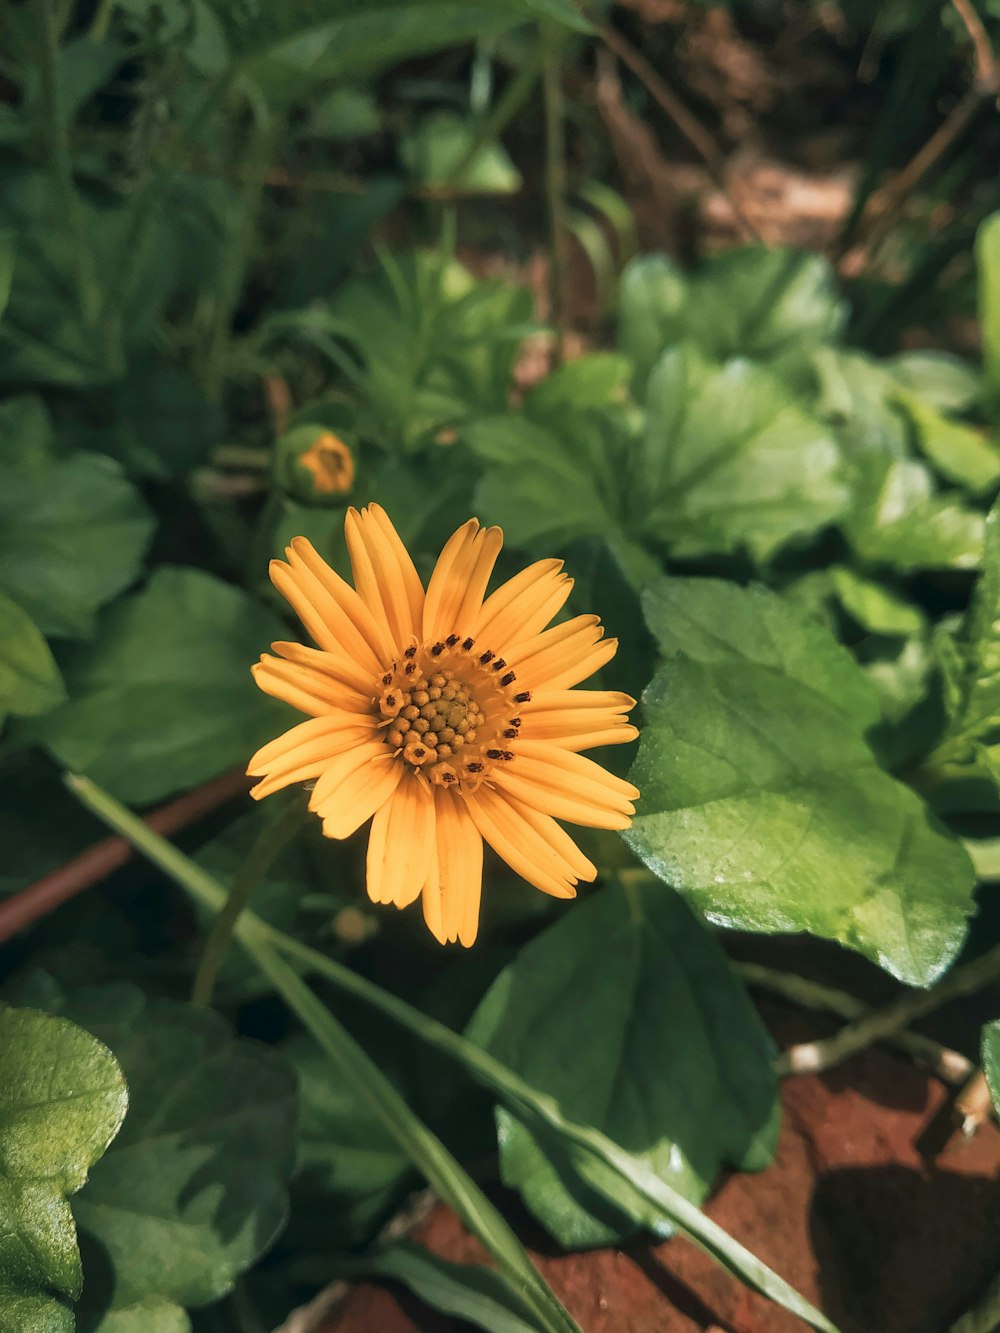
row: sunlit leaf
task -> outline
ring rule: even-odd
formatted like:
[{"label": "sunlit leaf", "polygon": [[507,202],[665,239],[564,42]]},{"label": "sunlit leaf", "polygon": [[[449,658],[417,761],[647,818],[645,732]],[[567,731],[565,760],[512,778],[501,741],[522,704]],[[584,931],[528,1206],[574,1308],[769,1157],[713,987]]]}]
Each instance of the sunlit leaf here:
[{"label": "sunlit leaf", "polygon": [[[581,903],[523,949],[496,980],[475,1014],[467,1035],[542,1092],[552,1094],[581,1123],[596,1126],[690,1200],[702,1200],[723,1162],[755,1170],[768,1164],[776,1133],[776,1082],[770,1068],[770,1042],[751,1003],[711,935],[673,891],[653,881],[640,885],[612,885]],[[528,1207],[564,1246],[604,1243],[636,1228],[629,1190],[611,1180],[610,1197],[620,1200],[619,1210],[579,1178],[564,1144],[538,1140],[510,1111],[498,1111],[502,1178],[520,1191]],[[656,1070],[669,1071],[669,1077],[649,1077]]]},{"label": "sunlit leaf", "polygon": [[[847,944],[911,985],[928,985],[946,969],[963,943],[975,877],[968,857],[914,792],[881,770],[863,736],[875,704],[860,667],[853,687],[830,689],[828,681],[851,675],[851,659],[828,633],[786,600],[778,652],[761,651],[752,634],[761,608],[775,596],[762,590],[740,591],[712,580],[673,580],[672,605],[687,612],[676,616],[669,655],[643,698],[645,725],[633,776],[642,793],[637,819],[625,838],[659,876],[674,885],[713,920],[737,928],[768,932],[805,931]],[[737,621],[732,603],[745,599],[745,614]]]},{"label": "sunlit leaf", "polygon": [[0,1008],[0,1333],[73,1333],[73,1317],[65,1300],[80,1297],[82,1274],[75,1227],[68,1197],[79,1190],[121,1125],[129,1101],[123,1074],[113,1055],[100,1041],[70,1022],[29,1009]]}]

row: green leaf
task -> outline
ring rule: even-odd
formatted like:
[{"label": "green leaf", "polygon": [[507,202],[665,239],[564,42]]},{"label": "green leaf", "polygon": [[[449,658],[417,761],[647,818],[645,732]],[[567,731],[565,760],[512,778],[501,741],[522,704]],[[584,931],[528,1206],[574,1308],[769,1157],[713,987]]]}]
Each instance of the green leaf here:
[{"label": "green leaf", "polygon": [[982,1063],[995,1109],[1000,1110],[1000,1019],[983,1026],[981,1043]]},{"label": "green leaf", "polygon": [[115,1049],[130,1088],[130,1110],[121,1135],[74,1202],[74,1212],[81,1234],[100,1245],[111,1271],[103,1290],[100,1275],[84,1291],[87,1312],[126,1311],[146,1303],[197,1306],[218,1299],[271,1243],[286,1220],[286,1186],[294,1164],[297,1103],[294,1075],[285,1061],[271,1048],[234,1036],[227,1022],[212,1011],[173,1001],[149,1001],[130,984],[84,989],[56,1000],[59,1011]]},{"label": "green leaf", "polygon": [[946,969],[962,945],[974,881],[970,858],[912,791],[881,770],[862,734],[873,718],[867,682],[839,692],[830,682],[849,673],[849,658],[833,638],[786,601],[779,662],[767,662],[741,628],[731,631],[734,598],[745,600],[746,623],[775,595],[761,590],[738,592],[713,580],[675,580],[672,600],[697,625],[724,629],[717,639],[680,630],[675,643],[676,656],[664,662],[644,697],[645,727],[632,777],[642,792],[639,814],[625,838],[656,874],[679,889],[713,920],[732,927],[764,932],[805,931],[851,946],[909,984],[929,985]]},{"label": "green leaf", "polygon": [[283,624],[271,612],[243,592],[196,569],[159,568],[143,591],[119,602],[104,614],[96,637],[67,668],[71,700],[36,724],[38,736],[65,765],[90,774],[134,803],[153,802],[180,788],[197,784],[246,759],[260,743],[286,725],[287,710],[262,694],[254,684],[248,668],[270,641],[287,637]]},{"label": "green leaf", "polygon": [[872,454],[856,465],[856,502],[841,524],[849,543],[863,561],[907,572],[924,569],[975,568],[982,557],[983,515],[937,492],[930,470],[918,462],[885,458]]},{"label": "green leaf", "polygon": [[191,1333],[191,1323],[185,1311],[174,1303],[153,1298],[139,1302],[124,1309],[105,1312],[96,1324],[89,1322],[79,1329],[77,1333]]},{"label": "green leaf", "polygon": [[[683,901],[664,885],[651,881],[641,885],[612,885],[584,901],[526,946],[494,982],[473,1018],[466,1034],[532,1085],[571,1109],[575,1120],[601,1130],[687,1198],[700,1203],[724,1162],[751,1171],[769,1162],[777,1133],[777,1089],[770,1040],[724,953]],[[569,1247],[607,1242],[633,1230],[646,1213],[619,1184],[620,1212],[581,1181],[563,1144],[538,1140],[510,1111],[498,1111],[502,1176],[559,1242]],[[650,1070],[664,1070],[665,1077],[649,1078]]]},{"label": "green leaf", "polygon": [[948,721],[944,735],[926,762],[933,767],[948,764],[969,764],[981,768],[996,780],[998,775],[984,748],[995,744],[1000,738],[1000,503],[996,503],[987,519],[982,570],[963,620],[955,634],[942,627],[933,642],[943,677],[945,707]]},{"label": "green leaf", "polygon": [[351,1086],[331,1070],[329,1061],[310,1039],[294,1037],[282,1049],[295,1068],[300,1088],[300,1168],[294,1187],[293,1227],[300,1234],[322,1228],[326,1246],[353,1245],[369,1239],[411,1178],[411,1163],[387,1128],[375,1118]]},{"label": "green leaf", "polygon": [[1000,211],[989,216],[980,226],[976,238],[976,256],[979,286],[979,317],[983,343],[984,374],[989,395],[994,405],[1000,404]]},{"label": "green leaf", "polygon": [[0,1333],[71,1333],[74,1319],[61,1298],[78,1298],[83,1281],[69,1196],[79,1190],[121,1125],[129,1099],[121,1068],[107,1048],[71,1022],[27,1009],[0,1008]]},{"label": "green leaf", "polygon": [[681,557],[733,551],[744,545],[757,560],[765,560],[792,537],[812,534],[841,515],[849,498],[837,442],[827,427],[792,398],[786,385],[768,372],[746,361],[734,361],[721,368],[709,367],[686,347],[666,353],[650,375],[646,404],[646,422],[635,501],[641,515],[641,530]]},{"label": "green leaf", "polygon": [[352,1277],[373,1277],[403,1283],[425,1304],[442,1313],[491,1333],[535,1333],[535,1325],[525,1321],[522,1310],[511,1301],[509,1288],[496,1271],[477,1264],[462,1264],[451,1262],[424,1248],[402,1241],[381,1249],[349,1266],[348,1271]]},{"label": "green leaf", "polygon": [[962,412],[971,407],[981,394],[981,377],[976,368],[960,358],[947,352],[923,350],[898,354],[887,361],[885,366],[903,388],[917,395],[927,404],[943,412]]},{"label": "green leaf", "polygon": [[61,675],[43,636],[29,615],[0,591],[0,725],[8,715],[31,716],[42,714],[58,705],[66,697]]},{"label": "green leaf", "polygon": [[117,463],[102,455],[80,452],[62,459],[48,452],[42,439],[28,443],[23,432],[27,423],[22,415],[16,428],[0,434],[0,465],[4,479],[0,494],[0,587],[27,611],[47,635],[83,636],[92,632],[95,612],[136,578],[153,528],[152,517]]},{"label": "green leaf", "polygon": [[635,364],[640,387],[663,350],[689,339],[708,357],[721,361],[740,356],[769,362],[792,354],[797,358],[837,336],[846,317],[846,305],[837,293],[834,271],[822,257],[784,248],[747,247],[717,255],[687,279],[663,256],[643,257],[632,261],[623,274],[620,298],[620,343]]},{"label": "green leaf", "polygon": [[544,540],[556,548],[578,537],[612,534],[620,525],[616,516],[621,507],[621,471],[614,462],[622,456],[622,438],[612,419],[601,413],[566,414],[559,431],[540,425],[522,414],[510,412],[476,421],[462,433],[467,446],[488,466],[474,494],[474,505],[487,521],[501,523],[510,544],[521,547]]},{"label": "green leaf", "polygon": [[984,433],[964,423],[952,420],[914,394],[903,394],[901,400],[915,428],[917,443],[924,454],[942,476],[976,494],[993,489],[1000,478],[1000,451]]},{"label": "green leaf", "polygon": [[426,189],[448,189],[480,194],[514,194],[521,188],[522,177],[500,142],[488,142],[476,147],[476,131],[473,123],[458,113],[447,109],[439,109],[423,117],[415,127],[402,136],[399,147],[400,158],[417,184]]},{"label": "green leaf", "polygon": [[[719,1262],[747,1284],[824,1333],[837,1333],[835,1326],[768,1267],[658,1177],[598,1131],[569,1121],[552,1098],[543,1096],[481,1048],[334,959],[271,928],[247,910],[234,927],[238,941],[274,981],[275,986],[388,1129],[407,1117],[412,1132],[400,1141],[435,1186],[487,1246],[546,1329],[559,1309],[533,1269],[510,1243],[510,1232],[469,1178],[459,1184],[449,1155],[407,1112],[396,1093],[285,960],[291,957],[403,1025],[419,1039],[461,1062],[470,1074],[516,1109],[574,1145],[581,1173],[599,1189],[607,1188],[605,1167],[649,1202],[651,1224],[666,1215]],[[217,912],[227,900],[226,890],[133,813],[86,778],[66,774],[65,784],[85,807],[139,850],[199,903]],[[560,1312],[554,1326],[564,1327],[568,1319]]]},{"label": "green leaf", "polygon": [[829,571],[833,589],[844,610],[862,627],[874,635],[905,636],[921,633],[925,625],[925,619],[920,609],[902,597],[880,581],[864,577],[850,566],[833,566]]}]

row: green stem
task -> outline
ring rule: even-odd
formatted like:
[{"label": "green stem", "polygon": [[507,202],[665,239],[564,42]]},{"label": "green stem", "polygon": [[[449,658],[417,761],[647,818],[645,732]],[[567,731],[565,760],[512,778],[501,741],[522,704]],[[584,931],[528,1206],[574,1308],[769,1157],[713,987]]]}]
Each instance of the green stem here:
[{"label": "green stem", "polygon": [[58,33],[52,0],[36,0],[41,36],[40,80],[53,170],[74,257],[78,300],[83,323],[89,328],[95,328],[101,301],[100,286],[73,174],[71,148],[58,73]]},{"label": "green stem", "polygon": [[549,285],[551,317],[556,333],[555,365],[561,362],[569,329],[567,290],[569,270],[569,229],[566,198],[565,106],[562,85],[563,74],[561,54],[557,36],[543,32],[542,39],[546,53],[542,76],[545,134],[545,183],[549,230]]},{"label": "green stem", "polygon": [[[665,1217],[749,1286],[765,1295],[821,1333],[837,1333],[836,1327],[787,1283],[656,1175],[643,1160],[630,1155],[600,1132],[565,1119],[555,1098],[539,1092],[482,1048],[335,961],[267,925],[249,910],[237,922],[236,933],[241,943],[260,962],[260,951],[277,958],[275,949],[302,962],[342,989],[387,1014],[423,1041],[457,1060],[474,1079],[498,1094],[503,1101],[546,1132],[554,1132],[577,1149],[576,1159],[579,1172],[596,1191],[613,1202],[627,1192],[630,1203],[637,1196],[649,1205],[641,1220],[653,1228]],[[67,773],[63,780],[82,803],[209,908],[219,910],[228,895],[214,879],[88,779]],[[295,971],[290,968],[279,988],[287,1000],[288,974],[311,995]],[[445,1199],[434,1178],[427,1176]]]},{"label": "green stem", "polygon": [[307,812],[297,800],[287,808],[280,817],[269,822],[261,832],[237,873],[226,901],[212,925],[196,973],[192,991],[192,1003],[211,1006],[216,981],[229,949],[238,921],[256,889],[263,881],[280,852],[304,825]]},{"label": "green stem", "polygon": [[546,53],[543,44],[539,42],[529,60],[520,67],[488,114],[479,121],[472,141],[452,172],[450,178],[452,184],[457,185],[485,145],[496,140],[525,103],[541,75],[546,59]]},{"label": "green stem", "polygon": [[112,15],[117,4],[117,0],[100,0],[94,15],[89,32],[90,39],[96,41],[104,39],[107,35]]},{"label": "green stem", "polygon": [[[382,1123],[442,1199],[456,1211],[474,1235],[491,1251],[513,1292],[543,1333],[582,1333],[537,1272],[512,1229],[444,1145],[413,1113],[398,1091],[324,1005],[296,971],[273,947],[270,927],[248,910],[234,924],[236,938],[373,1114]],[[65,775],[67,786],[89,809],[128,840],[203,905],[219,912],[228,898],[225,890],[213,877],[146,826],[144,822],[90,780],[76,775]]]}]

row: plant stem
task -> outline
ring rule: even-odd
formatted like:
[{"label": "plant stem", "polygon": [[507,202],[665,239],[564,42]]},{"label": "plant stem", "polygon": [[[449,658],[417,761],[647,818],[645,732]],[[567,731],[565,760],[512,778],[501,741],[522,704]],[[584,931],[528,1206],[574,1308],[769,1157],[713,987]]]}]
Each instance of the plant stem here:
[{"label": "plant stem", "polygon": [[540,41],[531,57],[519,68],[489,112],[479,120],[472,141],[450,175],[451,182],[456,186],[484,146],[497,139],[524,104],[541,75],[545,65],[546,55],[544,46]]},{"label": "plant stem", "polygon": [[779,1060],[779,1073],[818,1072],[838,1064],[877,1041],[887,1039],[899,1033],[912,1022],[957,998],[972,994],[1000,978],[1000,945],[996,945],[978,958],[952,971],[941,981],[927,990],[905,992],[888,1005],[871,1011],[828,1039],[792,1046]]},{"label": "plant stem", "polygon": [[[736,970],[750,986],[782,997],[803,1008],[834,1014],[846,1020],[857,1021],[872,1013],[871,1007],[852,995],[814,982],[796,975],[753,963],[736,963]],[[901,1031],[886,1037],[890,1044],[905,1052],[948,1085],[962,1086],[974,1071],[973,1062],[959,1052],[950,1049],[921,1034]]]},{"label": "plant stem", "polygon": [[248,905],[254,891],[263,881],[280,852],[304,825],[308,811],[296,800],[276,819],[272,820],[263,828],[237,874],[225,903],[213,922],[196,973],[192,990],[192,1003],[211,1006],[216,981],[229,949],[239,918]]},{"label": "plant stem", "polygon": [[[271,927],[248,909],[239,919],[234,932],[245,949],[262,965],[266,956],[272,979],[288,1002],[291,990],[301,999],[303,992],[325,1013],[321,1004],[293,969],[275,970],[276,950],[303,963],[335,985],[385,1013],[423,1041],[455,1059],[477,1081],[494,1092],[517,1113],[536,1125],[540,1133],[554,1133],[571,1147],[579,1173],[594,1190],[620,1206],[624,1195],[634,1207],[632,1215],[651,1229],[661,1228],[664,1217],[746,1284],[793,1313],[820,1333],[838,1333],[836,1327],[787,1283],[657,1175],[642,1159],[631,1155],[598,1130],[568,1120],[553,1097],[540,1092],[482,1048],[334,960]],[[86,777],[64,773],[65,784],[85,806],[128,839],[155,864],[205,906],[218,911],[228,897],[221,884],[167,841],[154,834],[140,819]],[[425,1163],[403,1144],[441,1196],[453,1205],[473,1231],[483,1235],[449,1193],[445,1193]]]},{"label": "plant stem", "polygon": [[[274,931],[248,910],[237,919],[234,928],[236,938],[349,1083],[437,1192],[457,1213],[493,1255],[515,1294],[544,1333],[582,1333],[535,1269],[512,1229],[438,1138],[416,1117],[398,1091],[273,945]],[[220,911],[229,895],[211,875],[148,828],[139,818],[87,778],[67,774],[63,780],[83,804],[129,840],[196,900],[213,911]]]},{"label": "plant stem", "polygon": [[540,38],[547,48],[542,72],[545,134],[545,183],[549,230],[549,279],[550,317],[556,332],[554,365],[561,364],[569,328],[568,295],[569,260],[569,227],[566,198],[567,184],[566,180],[565,109],[562,85],[563,69],[558,37],[543,30]]}]

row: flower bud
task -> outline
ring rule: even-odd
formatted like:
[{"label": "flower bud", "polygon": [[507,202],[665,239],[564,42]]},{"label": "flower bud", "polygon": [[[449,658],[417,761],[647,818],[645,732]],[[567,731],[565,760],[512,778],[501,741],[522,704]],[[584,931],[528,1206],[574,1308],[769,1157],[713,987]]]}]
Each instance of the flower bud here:
[{"label": "flower bud", "polygon": [[289,496],[304,503],[322,505],[340,503],[353,487],[355,472],[355,461],[351,450],[344,440],[322,425],[309,423],[297,426],[278,439],[276,448],[275,473],[277,482]]}]

